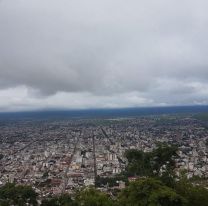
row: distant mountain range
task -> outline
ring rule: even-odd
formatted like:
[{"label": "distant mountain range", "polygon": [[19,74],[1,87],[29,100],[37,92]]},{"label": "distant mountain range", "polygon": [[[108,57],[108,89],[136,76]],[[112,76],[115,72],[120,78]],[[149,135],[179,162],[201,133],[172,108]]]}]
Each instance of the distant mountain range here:
[{"label": "distant mountain range", "polygon": [[67,110],[55,110],[45,111],[47,110],[41,111],[19,112],[4,112],[0,113],[0,119],[23,119],[27,118],[31,119],[35,118],[36,119],[61,118],[95,118],[128,117],[134,117],[146,115],[151,115],[172,114],[176,114],[199,113],[203,113],[208,112],[208,106],[173,106],[171,107],[146,107],[134,108],[112,109],[99,109]]}]

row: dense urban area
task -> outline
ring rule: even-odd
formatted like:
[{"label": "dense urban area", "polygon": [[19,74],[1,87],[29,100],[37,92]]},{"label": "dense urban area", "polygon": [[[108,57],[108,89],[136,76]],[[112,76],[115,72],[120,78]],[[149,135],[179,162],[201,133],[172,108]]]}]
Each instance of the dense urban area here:
[{"label": "dense urban area", "polygon": [[[71,119],[48,119],[0,120],[0,187],[4,187],[7,183],[15,183],[15,185],[26,185],[31,186],[38,195],[40,200],[44,198],[57,196],[63,194],[72,194],[79,189],[93,186],[99,190],[113,196],[113,191],[117,191],[125,189],[129,182],[133,182],[139,179],[145,179],[148,173],[146,169],[142,170],[138,170],[129,166],[130,159],[127,153],[141,151],[141,154],[150,154],[162,145],[177,147],[174,163],[174,173],[177,180],[182,174],[188,179],[198,179],[197,185],[203,182],[203,187],[207,188],[208,168],[208,134],[207,123],[200,116],[192,115],[156,115],[151,116],[143,116],[135,118],[127,118]],[[167,165],[162,165],[159,169],[159,174],[164,170]]]}]

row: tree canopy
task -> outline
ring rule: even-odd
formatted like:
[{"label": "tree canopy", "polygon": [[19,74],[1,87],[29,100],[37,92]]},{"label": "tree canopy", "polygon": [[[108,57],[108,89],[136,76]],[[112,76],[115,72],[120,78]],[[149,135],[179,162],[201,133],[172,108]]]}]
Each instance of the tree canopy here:
[{"label": "tree canopy", "polygon": [[[84,188],[79,191],[76,191],[74,195],[65,194],[55,197],[43,199],[41,206],[197,206],[208,206],[208,190],[188,180],[183,175],[177,182],[174,175],[175,163],[174,159],[176,155],[177,147],[165,145],[159,145],[156,149],[151,152],[146,153],[138,150],[130,150],[126,151],[125,155],[128,161],[128,164],[126,168],[126,172],[120,174],[114,177],[109,178],[97,177],[95,186],[100,186],[104,185],[113,186],[117,185],[117,181],[121,180],[128,183],[125,189],[124,189],[119,192],[106,194],[92,187],[88,188]],[[37,206],[37,195],[31,186],[22,186],[9,183],[0,188],[0,206],[9,206],[13,205],[18,206],[24,206],[26,205]],[[137,181],[130,183],[128,181],[128,177],[132,175],[138,177]]]},{"label": "tree canopy", "polygon": [[87,188],[77,193],[76,198],[77,203],[81,206],[113,206],[113,201],[104,193],[97,190],[93,188]]},{"label": "tree canopy", "polygon": [[37,195],[33,189],[31,188],[33,187],[28,186],[14,185],[16,184],[7,183],[6,185],[0,188],[0,205],[5,206],[14,205],[19,206],[23,206],[29,204],[34,206],[37,205],[37,199],[36,201]]},{"label": "tree canopy", "polygon": [[125,154],[125,158],[126,157],[128,161],[128,165],[126,169],[126,172],[128,176],[134,175],[135,176],[158,176],[161,172],[161,174],[167,172],[171,173],[174,169],[175,168],[175,164],[174,157],[176,156],[177,148],[176,146],[170,146],[166,144],[159,144],[158,147],[151,152],[146,152],[146,153],[142,151],[133,149],[134,150],[127,150]]},{"label": "tree canopy", "polygon": [[204,206],[208,206],[208,190],[201,186],[195,185],[193,185],[190,181],[186,179],[183,179],[178,182],[177,183],[175,187],[176,191],[180,194],[185,198],[188,200],[187,206],[197,206],[195,205]]},{"label": "tree canopy", "polygon": [[48,199],[43,200],[41,206],[78,206],[78,204],[73,200],[72,200],[71,196],[67,194],[64,194],[62,195]]},{"label": "tree canopy", "polygon": [[119,194],[118,201],[119,204],[125,206],[181,206],[185,205],[186,201],[183,197],[178,194],[172,189],[164,185],[161,181],[150,178],[146,178],[148,179],[136,180],[138,181],[132,183],[125,189]]}]

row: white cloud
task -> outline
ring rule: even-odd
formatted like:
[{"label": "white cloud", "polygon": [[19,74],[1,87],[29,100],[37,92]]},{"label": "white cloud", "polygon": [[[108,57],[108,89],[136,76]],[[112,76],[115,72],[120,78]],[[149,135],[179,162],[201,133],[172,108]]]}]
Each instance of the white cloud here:
[{"label": "white cloud", "polygon": [[192,104],[200,102],[208,102],[207,92],[208,64],[207,54],[208,50],[208,26],[207,1],[181,0],[172,1],[166,0],[131,1],[117,0],[90,0],[86,1],[78,0],[2,0],[0,6],[0,93],[4,99],[0,104],[1,110],[19,110],[45,108],[76,108],[143,106],[153,105]]}]

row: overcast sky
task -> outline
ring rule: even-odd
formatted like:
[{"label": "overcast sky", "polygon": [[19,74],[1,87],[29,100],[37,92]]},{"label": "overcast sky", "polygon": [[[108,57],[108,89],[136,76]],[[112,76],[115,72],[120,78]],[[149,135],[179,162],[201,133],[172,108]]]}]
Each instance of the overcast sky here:
[{"label": "overcast sky", "polygon": [[57,108],[62,109],[87,108],[104,108],[147,106],[208,104],[208,0],[202,0],[89,0],[0,0],[0,111],[14,111]]}]

